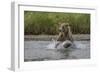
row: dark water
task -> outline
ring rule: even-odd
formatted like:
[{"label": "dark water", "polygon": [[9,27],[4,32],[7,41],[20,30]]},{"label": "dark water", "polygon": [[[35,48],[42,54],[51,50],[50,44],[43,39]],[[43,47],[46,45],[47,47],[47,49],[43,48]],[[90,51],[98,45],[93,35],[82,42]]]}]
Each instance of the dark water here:
[{"label": "dark water", "polygon": [[[52,44],[52,41],[25,41],[24,44],[24,50],[25,48],[24,53],[24,61],[40,61],[49,60],[53,60],[68,59],[86,59],[90,58],[90,41],[76,41],[74,42],[76,46],[75,48],[70,48],[62,49],[48,48],[46,47],[50,44]],[[51,46],[52,48],[52,45]]]}]

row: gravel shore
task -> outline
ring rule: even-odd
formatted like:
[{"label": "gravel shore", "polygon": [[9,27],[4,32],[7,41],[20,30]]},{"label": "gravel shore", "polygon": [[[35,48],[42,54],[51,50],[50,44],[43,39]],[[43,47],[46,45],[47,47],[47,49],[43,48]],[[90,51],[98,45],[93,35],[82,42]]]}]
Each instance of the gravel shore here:
[{"label": "gravel shore", "polygon": [[[24,40],[34,40],[39,41],[37,40],[41,41],[44,40],[45,41],[49,41],[53,39],[57,40],[55,39],[59,36],[57,35],[25,35],[24,38]],[[73,39],[76,40],[90,40],[90,34],[73,34]]]}]

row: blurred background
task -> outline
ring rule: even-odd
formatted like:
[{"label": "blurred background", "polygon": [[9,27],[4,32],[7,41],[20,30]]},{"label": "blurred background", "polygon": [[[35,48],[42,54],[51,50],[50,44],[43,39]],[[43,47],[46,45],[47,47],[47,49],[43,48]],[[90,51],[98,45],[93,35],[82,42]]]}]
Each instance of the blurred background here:
[{"label": "blurred background", "polygon": [[90,14],[78,13],[72,13],[56,12],[45,12],[29,11],[24,11],[24,34],[27,35],[38,35],[42,34],[51,35],[55,35],[59,33],[58,29],[59,27],[59,23],[64,23],[62,22],[69,23],[71,27],[71,29],[73,34],[90,34]]}]

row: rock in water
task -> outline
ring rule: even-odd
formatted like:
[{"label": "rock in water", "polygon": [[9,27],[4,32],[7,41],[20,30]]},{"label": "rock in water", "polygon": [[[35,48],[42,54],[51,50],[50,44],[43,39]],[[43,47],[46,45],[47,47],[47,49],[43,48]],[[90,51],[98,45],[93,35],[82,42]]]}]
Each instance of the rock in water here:
[{"label": "rock in water", "polygon": [[62,44],[64,48],[67,48],[71,46],[72,44],[72,42],[67,40],[62,43]]}]

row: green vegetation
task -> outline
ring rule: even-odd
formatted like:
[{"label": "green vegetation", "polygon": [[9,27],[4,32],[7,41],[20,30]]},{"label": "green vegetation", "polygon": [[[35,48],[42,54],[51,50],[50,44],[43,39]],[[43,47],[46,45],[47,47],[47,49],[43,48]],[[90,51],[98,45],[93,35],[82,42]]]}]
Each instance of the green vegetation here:
[{"label": "green vegetation", "polygon": [[25,36],[27,33],[27,35],[29,34],[33,35],[31,34],[37,35],[42,34],[46,34],[53,35],[58,34],[59,30],[58,32],[59,24],[57,23],[65,22],[69,23],[71,27],[72,31],[72,33],[77,34],[89,34],[90,32],[90,14],[76,13],[62,13],[58,12],[60,13],[56,12],[43,12],[29,11],[25,11],[24,14],[24,24],[25,22],[24,27],[24,32]]}]

